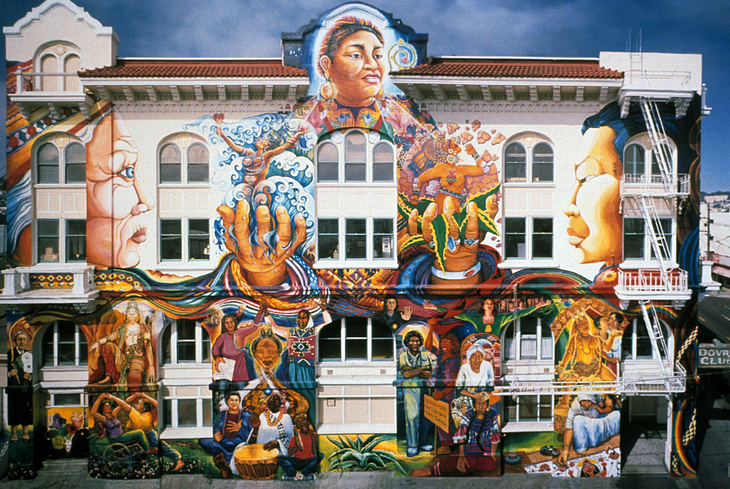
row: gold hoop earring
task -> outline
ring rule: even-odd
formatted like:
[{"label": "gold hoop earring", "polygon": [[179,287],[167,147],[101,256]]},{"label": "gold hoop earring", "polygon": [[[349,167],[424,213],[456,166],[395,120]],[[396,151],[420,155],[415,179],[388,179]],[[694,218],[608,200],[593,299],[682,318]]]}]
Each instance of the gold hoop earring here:
[{"label": "gold hoop earring", "polygon": [[337,91],[335,87],[328,78],[326,81],[321,84],[319,91],[320,98],[324,101],[330,101],[335,98]]}]

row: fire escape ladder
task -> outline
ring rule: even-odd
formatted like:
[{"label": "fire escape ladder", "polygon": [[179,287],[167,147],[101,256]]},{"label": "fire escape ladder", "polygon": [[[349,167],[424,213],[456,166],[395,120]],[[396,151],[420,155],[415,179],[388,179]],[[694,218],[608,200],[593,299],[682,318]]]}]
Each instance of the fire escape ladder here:
[{"label": "fire escape ladder", "polygon": [[[647,128],[650,139],[652,143],[654,157],[660,172],[661,182],[667,194],[672,195],[677,192],[673,184],[673,171],[671,163],[671,156],[668,141],[662,119],[657,106],[655,102],[643,96],[640,100],[640,106]],[[654,183],[650,180],[649,184]]]},{"label": "fire escape ladder", "polygon": [[662,279],[667,290],[671,289],[669,273],[673,268],[672,256],[670,243],[667,240],[652,197],[643,195],[640,199],[640,208],[645,224],[645,230],[649,237],[654,255],[657,262]]},{"label": "fire escape ladder", "polygon": [[652,345],[653,352],[658,362],[663,381],[668,391],[670,391],[669,378],[671,374],[664,359],[669,359],[669,355],[666,343],[660,323],[654,307],[652,301],[641,301],[641,308],[643,317]]}]

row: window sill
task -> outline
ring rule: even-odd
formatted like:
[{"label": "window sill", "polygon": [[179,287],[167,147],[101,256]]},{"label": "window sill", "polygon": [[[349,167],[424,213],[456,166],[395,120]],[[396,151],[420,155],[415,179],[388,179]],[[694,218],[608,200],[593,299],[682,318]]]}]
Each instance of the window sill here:
[{"label": "window sill", "polygon": [[554,181],[547,182],[543,182],[537,181],[538,182],[515,181],[506,181],[503,183],[503,187],[510,188],[533,188],[537,187],[548,188],[554,188],[556,185]]},{"label": "window sill", "polygon": [[73,190],[71,189],[80,190],[86,190],[86,182],[80,182],[78,183],[35,183],[33,187],[37,190],[48,189],[59,190],[57,189]]},{"label": "window sill", "polygon": [[546,432],[554,430],[554,426],[552,421],[532,421],[528,422],[508,422],[500,428],[503,433],[532,432]]},{"label": "window sill", "polygon": [[337,424],[327,423],[318,426],[316,431],[318,435],[333,435],[337,434],[348,435],[359,433],[386,434],[396,434],[396,424],[371,424],[365,423],[343,424]]},{"label": "window sill", "polygon": [[[658,260],[654,259],[655,260],[626,260],[620,264],[619,268],[623,270],[644,269],[659,269],[659,264]],[[678,264],[672,261],[668,266],[668,268],[678,268]]]},{"label": "window sill", "polygon": [[320,260],[315,263],[313,267],[316,270],[325,269],[397,269],[399,266],[397,260],[369,261],[365,260],[353,260],[349,261],[331,260]]},{"label": "window sill", "polygon": [[502,262],[497,266],[501,269],[526,269],[524,268],[538,269],[559,268],[559,262],[552,259],[508,259]]},{"label": "window sill", "polygon": [[163,189],[189,189],[193,188],[210,189],[211,185],[210,182],[192,182],[188,183],[172,182],[161,183],[158,183],[158,188]]},{"label": "window sill", "polygon": [[161,261],[157,263],[157,270],[162,273],[174,273],[179,274],[188,271],[198,273],[202,271],[205,272],[213,271],[215,269],[215,265],[212,260],[197,260],[189,262]]},{"label": "window sill", "polygon": [[212,438],[213,434],[213,429],[211,425],[210,427],[180,427],[176,428],[172,427],[165,428],[160,434],[160,439],[189,439]]}]

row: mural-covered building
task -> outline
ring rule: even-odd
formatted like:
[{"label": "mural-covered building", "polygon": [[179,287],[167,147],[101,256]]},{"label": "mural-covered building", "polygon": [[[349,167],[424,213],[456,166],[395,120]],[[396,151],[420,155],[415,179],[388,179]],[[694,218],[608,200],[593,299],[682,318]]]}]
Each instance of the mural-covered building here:
[{"label": "mural-covered building", "polygon": [[11,478],[33,477],[45,457],[87,457],[91,476],[109,478],[157,477],[165,473],[203,473],[218,477],[310,479],[323,470],[391,470],[406,476],[499,476],[504,473],[620,476],[622,432],[647,419],[668,434],[659,465],[672,476],[694,475],[699,455],[693,443],[695,303],[704,289],[698,251],[700,119],[705,115],[700,55],[604,52],[596,59],[438,57],[428,52],[428,38],[384,12],[359,2],[341,5],[282,38],[281,59],[126,59],[117,57],[118,36],[69,0],[48,0],[4,31],[7,45],[7,251],[10,263],[0,301],[9,309],[6,408]]}]

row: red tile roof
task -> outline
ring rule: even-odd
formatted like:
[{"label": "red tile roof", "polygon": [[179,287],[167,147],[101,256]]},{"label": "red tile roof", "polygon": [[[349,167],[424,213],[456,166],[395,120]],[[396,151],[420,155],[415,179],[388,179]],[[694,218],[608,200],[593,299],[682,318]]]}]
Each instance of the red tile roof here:
[{"label": "red tile roof", "polygon": [[420,65],[410,69],[399,72],[393,76],[445,76],[479,78],[592,78],[620,79],[624,76],[621,72],[600,67],[597,60],[564,60],[542,59],[478,59],[456,58],[433,58],[429,64]]},{"label": "red tile roof", "polygon": [[118,59],[116,66],[86,70],[79,73],[79,77],[108,78],[255,78],[259,77],[284,78],[307,77],[306,70],[284,66],[280,59],[234,60],[173,60],[133,59]]}]

